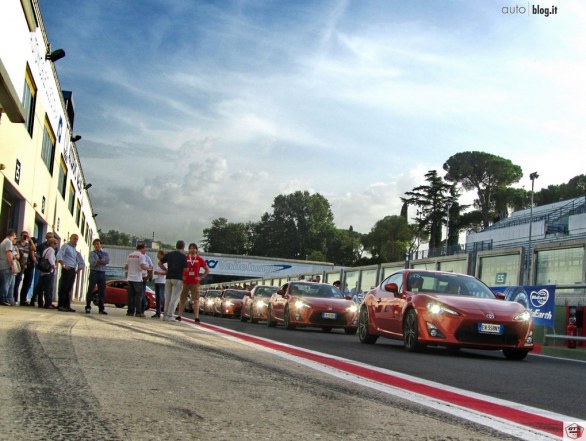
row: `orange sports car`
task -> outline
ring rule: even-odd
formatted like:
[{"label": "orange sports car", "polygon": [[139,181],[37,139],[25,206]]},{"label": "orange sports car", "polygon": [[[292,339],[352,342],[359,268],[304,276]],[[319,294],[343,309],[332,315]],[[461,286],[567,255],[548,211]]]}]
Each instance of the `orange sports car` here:
[{"label": "orange sports car", "polygon": [[360,308],[358,324],[358,333],[361,342],[370,344],[375,343],[379,336],[402,340],[407,351],[416,351],[428,345],[436,345],[454,348],[466,348],[502,350],[507,359],[522,360],[533,348],[533,324],[530,312],[521,303],[504,301],[504,295],[492,292],[484,283],[474,277],[461,274],[435,271],[401,270],[386,278],[380,285],[367,293]]},{"label": "orange sports car", "polygon": [[256,323],[261,320],[266,320],[267,316],[267,310],[268,302],[271,296],[278,291],[279,287],[264,285],[256,285],[251,291],[246,293],[244,297],[240,317],[242,322],[250,319],[251,323]]},{"label": "orange sports car", "polygon": [[200,299],[199,306],[200,314],[213,315],[215,314],[214,308],[215,306],[215,299],[221,295],[222,290],[208,289]]},{"label": "orange sports car", "polygon": [[346,297],[335,287],[331,285],[311,282],[293,281],[286,284],[276,293],[272,295],[268,303],[267,320],[268,326],[275,326],[280,322],[288,329],[293,329],[297,327],[320,327],[325,332],[329,332],[335,328],[343,328],[345,333],[351,335],[357,333],[357,305]]},{"label": "orange sports car", "polygon": [[225,289],[219,296],[215,298],[214,307],[214,315],[218,315],[221,317],[233,317],[240,316],[240,312],[242,305],[242,299],[248,291],[237,289]]}]

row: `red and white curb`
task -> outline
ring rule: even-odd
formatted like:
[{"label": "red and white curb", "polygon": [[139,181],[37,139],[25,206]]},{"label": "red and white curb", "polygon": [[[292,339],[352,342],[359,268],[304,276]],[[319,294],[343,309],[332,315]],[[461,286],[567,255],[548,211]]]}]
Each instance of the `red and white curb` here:
[{"label": "red and white curb", "polygon": [[564,421],[577,421],[576,418],[464,390],[385,369],[372,366],[340,357],[329,355],[250,335],[202,322],[196,323],[192,320],[183,317],[183,322],[219,336],[269,352],[284,358],[336,377],[425,406],[480,424],[509,435],[534,441],[562,439]]}]

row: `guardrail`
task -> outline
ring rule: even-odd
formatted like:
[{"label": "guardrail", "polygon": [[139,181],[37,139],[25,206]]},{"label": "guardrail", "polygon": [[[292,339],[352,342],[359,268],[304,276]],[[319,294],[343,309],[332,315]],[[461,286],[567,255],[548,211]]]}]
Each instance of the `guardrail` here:
[{"label": "guardrail", "polygon": [[549,339],[570,340],[582,341],[586,341],[586,337],[584,336],[577,336],[561,335],[551,334],[547,334],[543,336],[546,340]]}]

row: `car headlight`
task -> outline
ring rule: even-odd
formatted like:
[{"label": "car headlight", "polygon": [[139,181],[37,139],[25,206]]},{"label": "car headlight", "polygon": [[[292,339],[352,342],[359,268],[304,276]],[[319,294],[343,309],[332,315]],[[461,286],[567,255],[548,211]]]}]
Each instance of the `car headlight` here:
[{"label": "car headlight", "polygon": [[260,300],[256,302],[256,306],[259,308],[261,308],[267,306],[267,303],[263,302],[265,301]]},{"label": "car headlight", "polygon": [[527,310],[526,310],[521,313],[517,314],[514,318],[515,321],[528,321],[531,319],[531,315],[529,311]]},{"label": "car headlight", "polygon": [[358,305],[354,304],[345,309],[351,313],[356,313],[358,310]]},{"label": "car headlight", "polygon": [[307,308],[310,306],[305,303],[301,301],[296,301],[295,304],[295,308],[298,309]]},{"label": "car headlight", "polygon": [[224,304],[227,306],[232,306],[235,304],[231,301],[228,301]]},{"label": "car headlight", "polygon": [[427,311],[434,315],[445,314],[447,314],[457,316],[459,315],[459,313],[453,310],[442,304],[438,303],[428,303],[427,306]]}]

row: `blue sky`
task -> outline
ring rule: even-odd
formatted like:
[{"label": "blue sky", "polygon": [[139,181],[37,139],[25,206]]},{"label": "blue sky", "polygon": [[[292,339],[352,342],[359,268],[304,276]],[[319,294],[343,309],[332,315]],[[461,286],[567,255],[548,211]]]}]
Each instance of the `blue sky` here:
[{"label": "blue sky", "polygon": [[222,216],[233,222],[258,221],[277,195],[302,190],[320,193],[330,201],[337,226],[366,233],[382,217],[399,213],[401,195],[422,183],[424,172],[440,167],[454,153],[480,149],[506,158],[521,166],[525,176],[518,185],[530,188],[529,173],[539,171],[536,189],[565,182],[584,170],[586,79],[586,5],[578,0],[548,3],[559,7],[556,15],[505,14],[502,9],[516,5],[508,1],[361,0],[357,1],[261,1],[103,0],[97,1],[39,0],[52,48],[62,47],[68,55],[56,64],[63,90],[72,90],[76,108],[75,131],[84,137],[77,144],[100,228],[117,230],[173,242],[179,238],[199,241],[212,220]]}]

